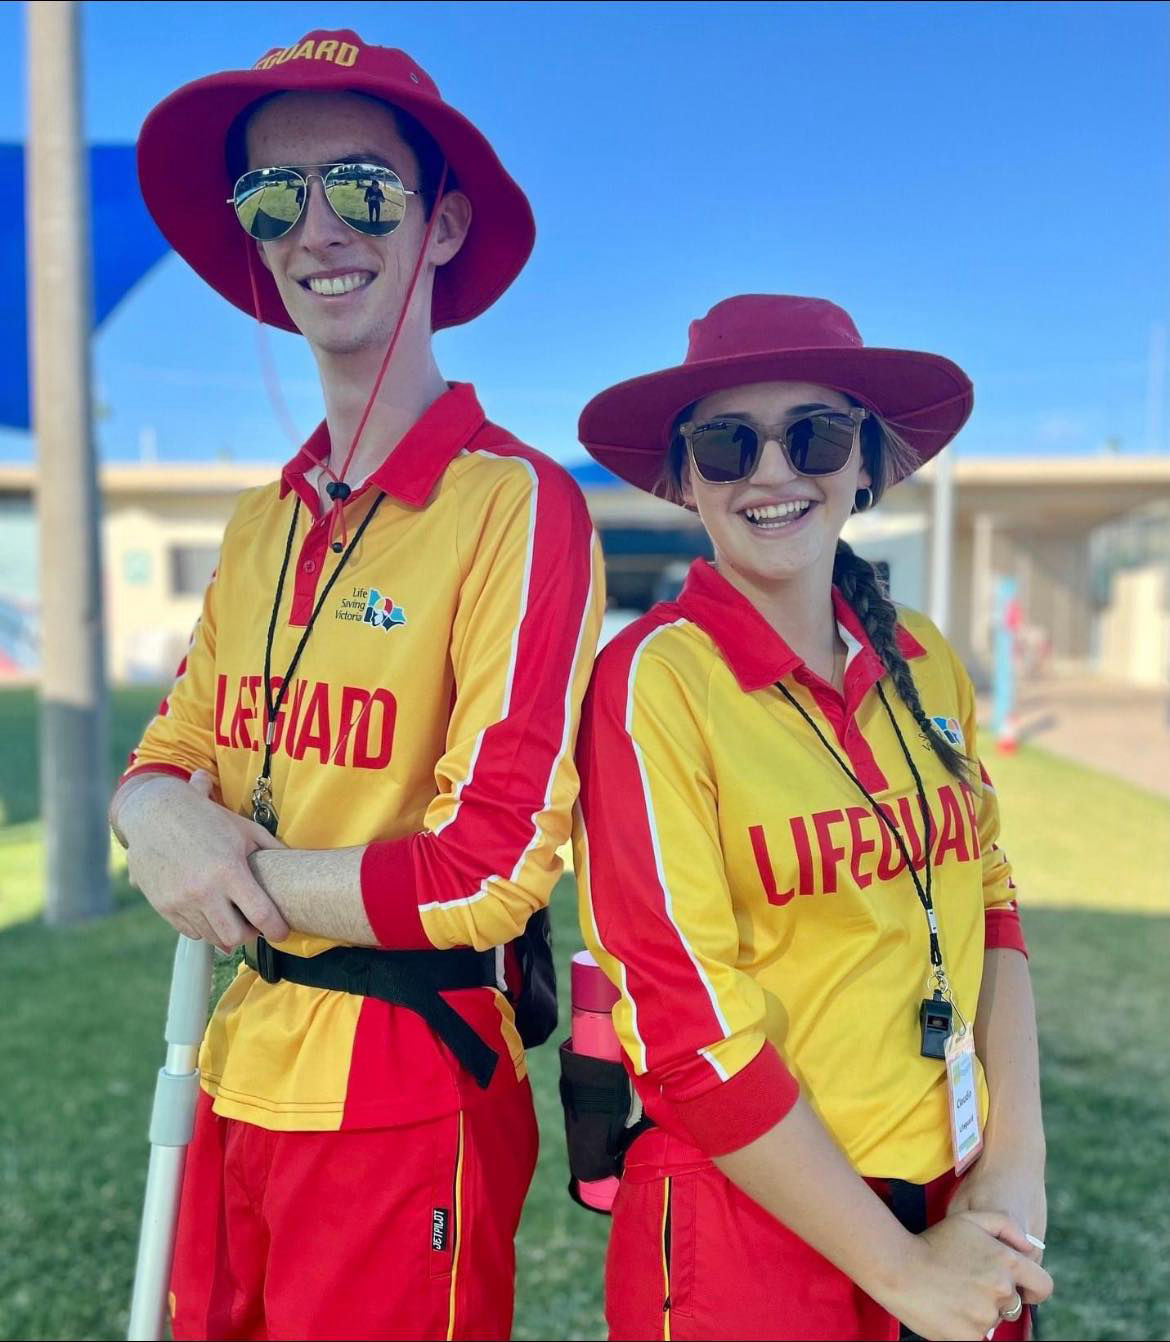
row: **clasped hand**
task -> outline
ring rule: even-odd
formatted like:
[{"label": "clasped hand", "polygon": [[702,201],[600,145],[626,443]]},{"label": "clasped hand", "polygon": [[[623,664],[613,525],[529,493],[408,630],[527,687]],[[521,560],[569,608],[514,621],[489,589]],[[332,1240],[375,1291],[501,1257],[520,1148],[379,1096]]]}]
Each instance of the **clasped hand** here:
[{"label": "clasped hand", "polygon": [[226,953],[261,934],[270,942],[280,942],[289,936],[289,926],[271,898],[255,879],[248,865],[249,855],[260,849],[278,849],[286,846],[258,824],[225,808],[216,798],[211,776],[196,770],[188,783],[163,775],[149,775],[125,784],[126,796],[115,799],[115,820],[126,841],[129,878],[155,909],[182,935],[209,942]]}]

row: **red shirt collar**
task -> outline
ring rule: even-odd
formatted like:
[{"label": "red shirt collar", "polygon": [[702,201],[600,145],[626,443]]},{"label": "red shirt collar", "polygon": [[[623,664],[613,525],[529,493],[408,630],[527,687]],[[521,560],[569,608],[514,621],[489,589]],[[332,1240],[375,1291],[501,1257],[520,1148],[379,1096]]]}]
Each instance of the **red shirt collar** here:
[{"label": "red shirt collar", "polygon": [[[486,420],[472,385],[468,383],[452,383],[446,392],[433,402],[366,481],[408,505],[421,506],[430,495],[446,467],[471,440]],[[291,489],[316,512],[317,491],[305,484],[305,475],[329,455],[330,442],[327,424],[323,421],[282,471],[280,493],[282,499]]]},{"label": "red shirt collar", "polygon": [[[681,612],[713,639],[744,692],[753,692],[771,685],[804,665],[802,658],[790,648],[746,596],[739,592],[705,558],[693,562],[677,602]],[[849,669],[864,667],[870,684],[879,680],[884,668],[856,614],[836,587],[831,589],[836,621],[860,646]],[[925,656],[925,649],[901,623],[897,628],[898,646],[907,660]]]}]

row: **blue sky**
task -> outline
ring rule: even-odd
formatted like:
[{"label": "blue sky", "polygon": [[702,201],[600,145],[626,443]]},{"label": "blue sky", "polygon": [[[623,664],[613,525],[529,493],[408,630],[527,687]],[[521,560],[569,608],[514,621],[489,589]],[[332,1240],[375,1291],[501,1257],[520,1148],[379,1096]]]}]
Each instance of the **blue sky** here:
[{"label": "blue sky", "polygon": [[[564,461],[581,456],[574,431],[580,407],[604,385],[681,359],[689,320],[732,292],[771,291],[829,296],[852,312],[867,343],[934,349],[963,364],[977,385],[976,413],[959,443],[967,454],[1094,454],[1111,437],[1128,453],[1167,448],[1168,195],[1170,6],[1160,3],[863,4],[117,3],[84,5],[85,111],[91,141],[131,141],[150,107],[185,80],[241,65],[315,27],[355,27],[365,40],[405,47],[434,76],[445,96],[481,126],[533,201],[538,248],[518,283],[482,319],[437,339],[447,377],[474,379],[490,416]],[[285,459],[290,453],[260,379],[254,327],[171,256],[126,299],[95,341],[97,391],[110,412],[98,428],[104,458],[137,457],[144,428],[153,431],[160,459]],[[0,5],[0,140],[24,136],[23,5]],[[299,339],[270,336],[292,416],[307,434],[320,415],[314,365]],[[29,455],[27,437],[0,438],[0,459]]]}]

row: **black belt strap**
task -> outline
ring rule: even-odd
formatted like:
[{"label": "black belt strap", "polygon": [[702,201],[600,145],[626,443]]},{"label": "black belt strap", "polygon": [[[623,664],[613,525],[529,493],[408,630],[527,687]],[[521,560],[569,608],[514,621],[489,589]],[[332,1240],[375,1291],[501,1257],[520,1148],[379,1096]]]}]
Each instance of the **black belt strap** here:
[{"label": "black belt strap", "polygon": [[926,1186],[897,1179],[890,1179],[888,1183],[889,1193],[888,1203],[893,1214],[906,1230],[913,1234],[921,1234],[927,1227]]},{"label": "black belt strap", "polygon": [[412,1010],[423,1019],[482,1089],[488,1087],[499,1059],[496,1053],[440,995],[442,991],[496,985],[494,954],[465,948],[443,951],[391,951],[357,947],[336,947],[311,957],[300,957],[274,948],[261,936],[253,951],[246,946],[244,960],[265,982],[274,983],[285,980],[303,985],[371,997]]},{"label": "black belt strap", "polygon": [[[918,1234],[927,1229],[927,1210],[925,1186],[891,1178],[888,1182],[888,1205],[898,1221],[911,1233]],[[924,1342],[920,1335],[912,1331],[904,1324],[899,1321],[899,1342]]]}]

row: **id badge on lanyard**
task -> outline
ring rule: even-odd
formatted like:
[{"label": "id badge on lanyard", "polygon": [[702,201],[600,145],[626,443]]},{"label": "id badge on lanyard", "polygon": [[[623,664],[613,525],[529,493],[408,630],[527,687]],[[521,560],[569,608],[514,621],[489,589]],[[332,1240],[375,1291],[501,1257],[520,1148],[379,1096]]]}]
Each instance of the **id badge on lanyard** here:
[{"label": "id badge on lanyard", "polygon": [[973,1030],[965,1024],[961,1029],[948,1035],[945,1046],[948,1105],[955,1173],[960,1176],[978,1158],[983,1146],[977,1080],[977,1069]]}]

